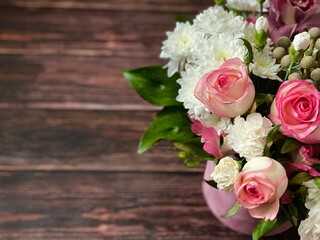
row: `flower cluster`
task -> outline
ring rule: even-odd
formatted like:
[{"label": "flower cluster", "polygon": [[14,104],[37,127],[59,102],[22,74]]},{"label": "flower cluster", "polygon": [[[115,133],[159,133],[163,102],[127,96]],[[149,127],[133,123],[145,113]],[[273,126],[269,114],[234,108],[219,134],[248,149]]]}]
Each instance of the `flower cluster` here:
[{"label": "flower cluster", "polygon": [[[165,107],[157,116],[140,142],[140,152],[144,151],[160,139],[172,140],[180,151],[179,156],[185,160],[186,165],[194,167],[204,160],[213,160],[216,166],[208,183],[222,191],[233,192],[237,199],[237,205],[248,210],[252,217],[262,219],[264,226],[274,225],[274,221],[289,221],[298,228],[301,239],[320,239],[320,231],[320,79],[320,5],[318,1],[275,0],[239,1],[226,1],[216,1],[217,5],[209,8],[196,16],[193,21],[179,22],[173,31],[167,33],[167,38],[163,43],[160,57],[169,60],[164,69],[167,76],[157,68],[159,78],[153,82],[152,96],[146,93],[150,84],[143,89],[141,79],[148,76],[146,69],[125,72],[125,76],[141,96],[150,102]],[[150,73],[156,73],[154,68]],[[140,85],[134,82],[140,80]]]}]

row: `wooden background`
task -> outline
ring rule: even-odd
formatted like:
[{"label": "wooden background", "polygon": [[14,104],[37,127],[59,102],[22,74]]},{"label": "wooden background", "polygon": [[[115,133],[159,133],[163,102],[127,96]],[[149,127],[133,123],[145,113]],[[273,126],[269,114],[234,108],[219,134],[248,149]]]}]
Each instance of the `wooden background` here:
[{"label": "wooden background", "polygon": [[[158,109],[141,100],[122,77],[120,70],[165,62],[158,60],[161,44],[165,37],[165,32],[174,28],[176,14],[191,17],[211,4],[212,0],[55,0],[0,0],[0,236],[0,240],[15,239],[31,240],[54,239],[79,240],[122,239],[212,239],[222,240],[251,239],[225,228],[215,220],[205,205],[201,192],[202,169],[188,169],[183,166],[169,143],[161,143],[144,155],[135,154],[139,139]],[[294,229],[275,237],[265,238],[270,240],[299,239]]]}]

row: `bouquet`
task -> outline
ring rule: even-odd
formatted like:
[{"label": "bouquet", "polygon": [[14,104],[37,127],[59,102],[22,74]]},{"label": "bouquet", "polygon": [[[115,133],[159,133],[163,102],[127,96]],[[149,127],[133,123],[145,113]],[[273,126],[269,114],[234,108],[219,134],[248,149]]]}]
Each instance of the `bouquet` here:
[{"label": "bouquet", "polygon": [[297,228],[301,239],[320,239],[320,68],[320,4],[318,0],[241,0],[220,1],[196,16],[194,20],[179,19],[174,30],[167,33],[167,39],[163,42],[160,57],[169,60],[165,66],[154,66],[124,71],[124,76],[140,96],[152,104],[163,106],[162,110],[158,113],[140,141],[138,152],[143,153],[160,140],[171,140],[178,151],[178,155],[187,167],[195,167],[205,161],[214,161],[215,167],[207,183],[218,190],[234,192],[237,201],[227,214],[230,218],[240,208],[246,208],[251,216],[260,220],[253,232],[253,239],[257,239],[288,221]]}]

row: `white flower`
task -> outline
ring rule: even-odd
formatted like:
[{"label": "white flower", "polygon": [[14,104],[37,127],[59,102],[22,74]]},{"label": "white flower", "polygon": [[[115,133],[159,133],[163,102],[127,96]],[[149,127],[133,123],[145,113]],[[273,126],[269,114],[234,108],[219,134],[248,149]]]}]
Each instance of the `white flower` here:
[{"label": "white flower", "polygon": [[234,180],[239,173],[239,166],[237,162],[233,158],[229,157],[225,157],[220,160],[218,165],[214,168],[214,170],[210,176],[217,184],[217,188],[220,190],[228,191],[232,191],[233,189],[234,184]]},{"label": "white flower", "polygon": [[194,21],[194,25],[198,30],[207,34],[211,35],[219,33],[226,32],[236,33],[244,30],[246,26],[246,23],[242,17],[238,16],[234,16],[234,14],[230,12],[225,11],[222,7],[218,6],[214,6],[216,7],[211,7],[206,10],[198,15]]},{"label": "white flower", "polygon": [[189,65],[191,64],[187,64],[185,67],[185,71],[181,72],[181,78],[177,81],[181,86],[181,87],[178,92],[177,101],[182,102],[185,108],[188,109],[188,112],[191,117],[194,118],[197,116],[201,115],[202,112],[206,111],[206,109],[203,103],[195,97],[194,92],[196,86],[198,81],[205,72],[199,68],[194,68],[196,67]]},{"label": "white flower", "polygon": [[226,33],[217,34],[207,39],[204,39],[199,42],[194,52],[195,59],[193,63],[200,66],[207,66],[207,72],[219,68],[222,63],[231,58],[237,57],[243,60],[247,51],[243,43],[239,38],[244,37],[244,33],[240,32],[236,34],[235,33],[225,32]]},{"label": "white flower", "polygon": [[306,200],[305,206],[309,209],[313,209],[315,206],[316,205],[320,203],[320,190],[318,186],[316,184],[314,180],[315,179],[312,179],[308,181],[303,183],[304,186],[308,187],[308,194]]},{"label": "white flower", "polygon": [[269,23],[266,17],[262,16],[260,16],[256,21],[255,25],[255,29],[259,32],[263,31],[266,32],[268,31],[269,27]]},{"label": "white flower", "polygon": [[262,52],[258,52],[254,54],[253,63],[249,63],[249,71],[253,73],[253,74],[262,78],[266,78],[275,80],[282,81],[277,75],[280,69],[280,64],[276,64],[276,59],[273,58],[269,55],[265,54]]},{"label": "white flower", "polygon": [[[231,8],[240,11],[248,11],[252,12],[259,11],[260,9],[260,5],[257,1],[253,0],[227,0],[227,4],[226,5]],[[269,2],[268,0],[264,2],[263,7],[264,9],[262,10],[266,11],[269,6]]]},{"label": "white flower", "polygon": [[320,238],[320,204],[318,203],[317,205],[312,208],[309,212],[309,217],[302,221],[301,222],[298,228],[298,232],[301,240],[319,240]]},{"label": "white flower", "polygon": [[247,116],[246,120],[239,116],[234,119],[234,124],[229,126],[227,130],[227,140],[230,146],[242,157],[245,157],[248,161],[254,158],[263,156],[264,149],[266,142],[266,138],[268,134],[272,127],[272,123],[267,117],[262,117],[260,113],[252,113]]},{"label": "white flower", "polygon": [[198,39],[202,37],[202,34],[196,31],[196,29],[188,22],[184,23],[177,23],[175,28],[173,32],[167,32],[168,39],[163,42],[162,51],[160,55],[161,58],[170,58],[168,65],[167,63],[168,69],[168,76],[172,76],[176,72],[183,69],[185,64],[187,60],[191,60],[193,56],[192,52],[196,45],[198,41]]},{"label": "white flower", "polygon": [[309,47],[310,43],[310,36],[308,32],[304,32],[297,34],[294,38],[292,44],[295,50],[299,51],[300,50],[305,50]]}]

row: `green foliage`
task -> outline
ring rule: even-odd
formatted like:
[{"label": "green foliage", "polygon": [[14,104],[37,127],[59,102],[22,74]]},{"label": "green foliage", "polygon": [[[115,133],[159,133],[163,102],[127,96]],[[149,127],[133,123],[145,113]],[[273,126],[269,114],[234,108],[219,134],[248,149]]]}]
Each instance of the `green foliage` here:
[{"label": "green foliage", "polygon": [[190,121],[186,113],[186,110],[182,107],[166,107],[158,113],[140,141],[139,146],[138,152],[142,153],[149,149],[152,145],[160,140],[169,140],[173,141],[182,142],[188,139],[193,138],[196,136],[192,133],[190,125]]},{"label": "green foliage", "polygon": [[252,47],[249,41],[243,38],[239,38],[244,42],[244,44],[247,49],[247,54],[246,54],[244,59],[244,63],[248,66],[251,61],[252,61],[253,57],[253,52]]},{"label": "green foliage", "polygon": [[292,185],[300,185],[304,182],[309,181],[312,177],[306,172],[300,172],[296,174],[296,175],[289,179],[289,184]]},{"label": "green foliage", "polygon": [[194,137],[196,138],[187,139],[183,142],[174,142],[174,146],[179,150],[178,156],[184,160],[184,165],[188,167],[193,168],[198,167],[201,162],[214,159],[214,157],[203,150],[203,143],[201,143],[201,138],[199,137]]},{"label": "green foliage", "polygon": [[269,221],[265,220],[261,220],[257,225],[252,234],[252,239],[254,240],[258,240],[266,234],[276,229],[282,225],[287,221],[286,215],[284,213],[280,212],[279,213],[276,219]]},{"label": "green foliage", "polygon": [[180,75],[175,73],[170,79],[167,75],[167,70],[160,66],[151,66],[149,67],[142,68],[131,70],[127,70],[123,71],[123,75],[128,81],[132,88],[144,99],[152,104],[163,106],[179,106],[183,104],[176,101],[176,97],[178,94],[178,90],[181,86],[176,82]]},{"label": "green foliage", "polygon": [[238,200],[233,206],[224,216],[226,218],[228,218],[234,216],[238,211],[240,207],[239,202],[238,204]]},{"label": "green foliage", "polygon": [[217,188],[217,183],[213,180],[206,180],[205,179],[206,183],[215,188]]},{"label": "green foliage", "polygon": [[285,141],[284,145],[282,146],[281,151],[282,154],[290,152],[294,150],[302,145],[303,144],[295,139],[291,138],[287,138]]}]

